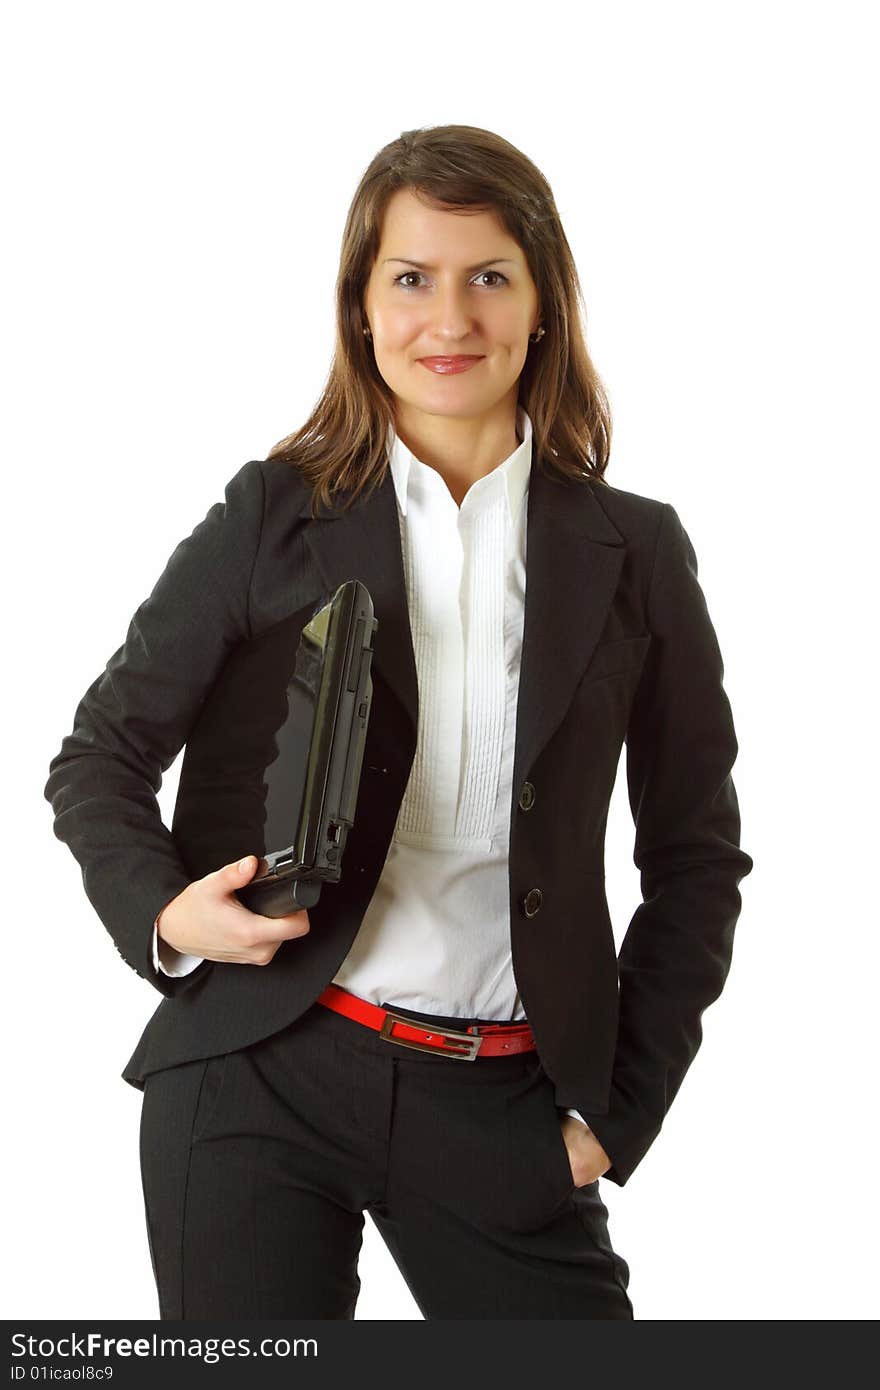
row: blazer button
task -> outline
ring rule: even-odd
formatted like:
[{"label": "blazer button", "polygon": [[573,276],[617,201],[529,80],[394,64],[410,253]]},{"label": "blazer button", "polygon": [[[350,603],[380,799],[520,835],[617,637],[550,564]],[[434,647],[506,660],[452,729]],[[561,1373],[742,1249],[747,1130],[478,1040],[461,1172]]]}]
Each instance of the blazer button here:
[{"label": "blazer button", "polygon": [[524,811],[528,811],[534,803],[535,797],[535,790],[534,786],[531,782],[525,781],[522,787],[519,798],[519,807]]},{"label": "blazer button", "polygon": [[542,902],[542,894],[540,888],[533,888],[526,896],[523,902],[524,911],[526,916],[530,918],[535,916],[539,910]]}]

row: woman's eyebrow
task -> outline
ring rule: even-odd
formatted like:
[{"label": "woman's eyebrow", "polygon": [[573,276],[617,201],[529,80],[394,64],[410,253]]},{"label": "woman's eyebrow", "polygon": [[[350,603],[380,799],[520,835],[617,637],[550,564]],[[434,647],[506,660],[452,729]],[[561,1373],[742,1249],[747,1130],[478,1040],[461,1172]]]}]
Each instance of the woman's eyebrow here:
[{"label": "woman's eyebrow", "polygon": [[[512,258],[498,257],[494,257],[472,266],[465,268],[468,274],[492,264],[503,263],[516,264]],[[438,268],[410,259],[404,258],[392,257],[383,259],[383,264],[393,261],[413,266],[421,270],[434,270]]]}]

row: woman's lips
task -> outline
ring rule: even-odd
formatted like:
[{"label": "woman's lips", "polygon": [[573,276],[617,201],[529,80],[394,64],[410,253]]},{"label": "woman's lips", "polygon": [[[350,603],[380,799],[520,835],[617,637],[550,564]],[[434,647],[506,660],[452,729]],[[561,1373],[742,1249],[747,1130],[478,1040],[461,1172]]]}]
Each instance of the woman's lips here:
[{"label": "woman's lips", "polygon": [[417,360],[425,367],[438,374],[453,374],[466,371],[484,358],[483,356],[472,356],[444,357],[426,357]]}]

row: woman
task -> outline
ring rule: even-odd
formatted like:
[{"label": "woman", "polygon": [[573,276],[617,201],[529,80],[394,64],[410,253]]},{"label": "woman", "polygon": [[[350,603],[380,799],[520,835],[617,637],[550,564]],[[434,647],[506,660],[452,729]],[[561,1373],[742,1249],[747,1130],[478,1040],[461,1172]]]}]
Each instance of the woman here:
[{"label": "woman", "polygon": [[[347,217],[337,289],[338,348],[325,391],[304,428],[238,472],[192,535],[179,544],[120,647],[82,700],[46,783],[56,830],[82,864],[86,891],[125,960],[165,995],[122,1075],[144,1091],[141,1154],[148,1231],[162,1317],[354,1317],[364,1212],[370,1212],[426,1318],[633,1317],[627,1262],[611,1246],[598,1178],[624,1185],[650,1146],[701,1042],[701,1014],[724,986],[749,856],[739,848],[740,818],[731,772],[737,748],[718,644],[698,581],[694,549],[673,507],[608,485],[610,413],[581,334],[578,278],[549,186],[533,163],[499,136],[470,126],[412,130],[380,151],[363,176]],[[213,860],[197,851],[182,775],[173,835],[162,825],[154,795],[180,747],[234,749],[244,726],[215,695],[233,654],[286,620],[301,628],[322,593],[355,576],[368,586],[375,607],[374,691],[360,793],[341,878],[312,909],[273,919],[249,911],[238,898],[265,846],[210,838]],[[617,956],[604,891],[604,823],[624,740],[643,897]]]}]

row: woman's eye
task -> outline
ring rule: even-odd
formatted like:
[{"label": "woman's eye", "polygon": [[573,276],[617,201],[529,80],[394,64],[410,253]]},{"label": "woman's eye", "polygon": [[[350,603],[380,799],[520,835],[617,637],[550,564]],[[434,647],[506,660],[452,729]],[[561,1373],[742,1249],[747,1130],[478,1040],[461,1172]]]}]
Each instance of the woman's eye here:
[{"label": "woman's eye", "polygon": [[[421,272],[411,271],[413,272],[405,272],[395,278],[393,283],[399,285],[406,290],[418,288],[418,286],[402,283],[411,278],[421,278]],[[506,283],[506,277],[500,272],[492,270],[480,272],[480,274],[475,278],[480,279],[486,276],[494,276],[498,280]],[[494,288],[494,284],[487,287]]]}]

